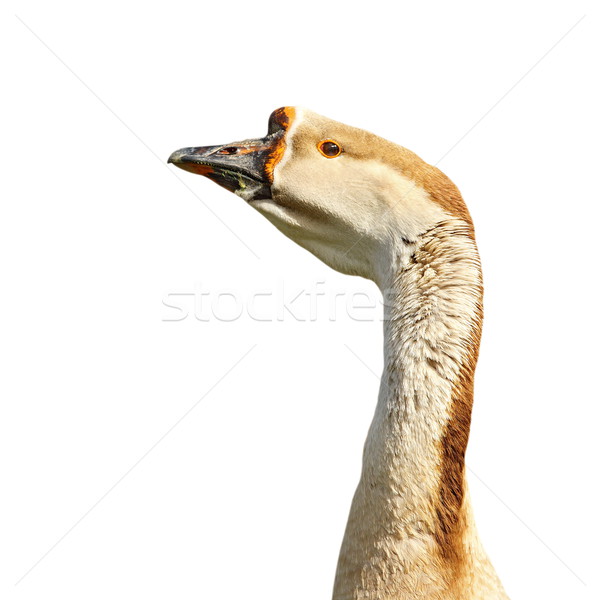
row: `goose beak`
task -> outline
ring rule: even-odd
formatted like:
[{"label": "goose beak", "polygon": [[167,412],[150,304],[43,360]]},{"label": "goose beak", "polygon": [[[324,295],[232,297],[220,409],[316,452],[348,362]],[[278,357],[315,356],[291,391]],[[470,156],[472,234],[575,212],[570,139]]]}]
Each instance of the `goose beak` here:
[{"label": "goose beak", "polygon": [[223,145],[185,148],[173,152],[167,161],[184,170],[207,177],[228,190],[244,197],[248,200],[271,198],[272,168],[281,145],[283,132],[279,131],[262,138]]}]

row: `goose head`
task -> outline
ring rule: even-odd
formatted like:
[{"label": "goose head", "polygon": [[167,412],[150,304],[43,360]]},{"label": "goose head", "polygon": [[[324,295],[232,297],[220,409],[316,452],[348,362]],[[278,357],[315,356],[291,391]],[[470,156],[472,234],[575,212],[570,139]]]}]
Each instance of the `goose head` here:
[{"label": "goose head", "polygon": [[458,217],[470,223],[468,213],[456,188],[442,173],[406,149],[366,131],[337,122],[305,109],[285,107],[274,111],[269,118],[268,131],[265,137],[212,146],[184,148],[173,153],[168,160],[182,169],[205,176],[241,197],[270,221],[285,235],[338,271],[371,279],[383,287],[390,261],[411,254],[423,234],[450,217]]}]

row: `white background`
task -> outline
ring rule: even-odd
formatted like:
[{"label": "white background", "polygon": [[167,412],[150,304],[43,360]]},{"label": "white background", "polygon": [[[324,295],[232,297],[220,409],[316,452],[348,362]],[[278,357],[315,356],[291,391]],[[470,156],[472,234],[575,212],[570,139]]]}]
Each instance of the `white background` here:
[{"label": "white background", "polygon": [[[599,154],[598,17],[585,2],[422,3],[368,2],[180,2],[17,2],[5,8],[0,35],[3,56],[1,266],[1,597],[18,598],[328,599],[352,493],[358,480],[362,444],[374,407],[382,363],[380,322],[357,320],[339,309],[332,318],[326,298],[361,291],[377,299],[374,284],[335,273],[281,235],[253,209],[213,183],[164,164],[173,149],[264,135],[269,112],[280,105],[300,105],[396,141],[438,165],[458,184],[474,216],[486,282],[486,315],[468,460],[473,501],[481,535],[512,599],[598,599],[598,291]],[[173,293],[230,292],[245,302],[259,291],[287,301],[319,283],[322,292],[314,320],[301,309],[269,322],[258,322],[244,309],[237,320],[165,320],[181,314],[163,304]]]}]

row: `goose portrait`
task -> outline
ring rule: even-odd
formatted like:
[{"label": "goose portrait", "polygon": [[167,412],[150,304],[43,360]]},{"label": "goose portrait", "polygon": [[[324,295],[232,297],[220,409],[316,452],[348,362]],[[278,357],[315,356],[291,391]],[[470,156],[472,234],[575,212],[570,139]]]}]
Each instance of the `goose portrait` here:
[{"label": "goose portrait", "polygon": [[465,473],[465,456],[470,428],[475,370],[482,329],[482,275],[472,219],[458,189],[442,172],[407,149],[371,133],[329,119],[303,108],[283,107],[271,113],[266,137],[213,146],[183,148],[170,155],[169,162],[184,170],[205,176],[241,197],[287,236],[337,271],[370,279],[382,290],[384,310],[384,366],[375,413],[364,446],[362,472],[351,506],[339,557],[333,591],[333,600],[498,600],[508,597],[479,539],[472,514]]}]

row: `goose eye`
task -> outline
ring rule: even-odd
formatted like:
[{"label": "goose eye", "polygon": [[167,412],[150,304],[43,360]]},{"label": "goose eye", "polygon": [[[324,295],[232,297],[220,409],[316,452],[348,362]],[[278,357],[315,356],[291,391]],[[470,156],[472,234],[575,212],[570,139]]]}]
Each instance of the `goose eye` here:
[{"label": "goose eye", "polygon": [[322,155],[328,158],[334,158],[338,156],[343,152],[341,146],[331,139],[321,141],[318,145],[318,149]]}]

